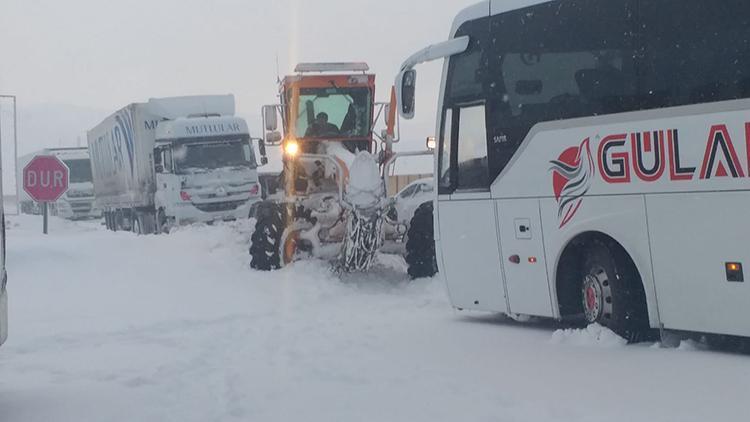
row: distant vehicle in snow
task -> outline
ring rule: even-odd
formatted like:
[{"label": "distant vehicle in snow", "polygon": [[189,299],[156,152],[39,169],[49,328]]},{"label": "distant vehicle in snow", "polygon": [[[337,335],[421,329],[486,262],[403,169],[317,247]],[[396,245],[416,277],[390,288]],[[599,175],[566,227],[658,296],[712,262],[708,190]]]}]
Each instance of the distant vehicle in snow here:
[{"label": "distant vehicle in snow", "polygon": [[2,170],[0,167],[0,346],[6,341],[8,334],[8,318],[7,291],[6,287],[7,283],[7,275],[5,263],[6,255],[6,244],[5,221],[2,190]]},{"label": "distant vehicle in snow", "polygon": [[[103,212],[95,206],[95,201],[89,152],[87,147],[73,147],[71,148],[48,148],[19,157],[17,172],[18,180],[22,180],[22,173],[25,166],[37,155],[54,155],[64,162],[70,171],[69,189],[60,199],[50,205],[51,213],[60,217],[73,220],[81,219],[100,218]],[[27,214],[40,214],[42,208],[28,194],[25,190],[21,189],[19,201],[20,212]]]},{"label": "distant vehicle in snow", "polygon": [[429,226],[429,220],[423,221],[414,218],[418,210],[425,212],[434,199],[434,184],[432,178],[423,178],[413,181],[405,186],[390,199],[391,203],[387,209],[385,217],[389,224],[385,225],[383,229],[385,239],[391,241],[384,247],[384,251],[397,254],[407,255],[408,251],[409,235],[416,236],[416,242],[423,243],[429,240],[430,229],[422,230],[425,225]]},{"label": "distant vehicle in snow", "polygon": [[[219,96],[195,96],[151,99],[146,103],[133,103],[118,111],[88,132],[88,142],[92,155],[92,165],[96,202],[104,211],[106,225],[111,230],[131,230],[140,234],[166,231],[175,225],[247,218],[252,204],[259,200],[261,195],[257,171],[257,163],[248,127],[244,119],[235,116],[235,104],[233,95]],[[264,154],[262,144],[260,150]]]},{"label": "distant vehicle in snow", "polygon": [[516,2],[489,0],[463,10],[454,20],[450,40],[423,49],[405,61],[397,82],[399,110],[406,119],[414,115],[416,64],[445,58],[439,98],[435,217],[437,261],[454,308],[544,317],[600,324],[635,342],[660,329],[750,338],[750,284],[743,271],[750,265],[748,210],[750,203],[750,73],[747,50],[739,46],[749,39],[748,2],[695,0],[528,1]]},{"label": "distant vehicle in snow", "polygon": [[408,225],[411,221],[417,208],[421,205],[432,200],[434,195],[434,183],[432,178],[425,178],[412,182],[406,186],[393,197],[393,204],[388,217],[401,224]]}]

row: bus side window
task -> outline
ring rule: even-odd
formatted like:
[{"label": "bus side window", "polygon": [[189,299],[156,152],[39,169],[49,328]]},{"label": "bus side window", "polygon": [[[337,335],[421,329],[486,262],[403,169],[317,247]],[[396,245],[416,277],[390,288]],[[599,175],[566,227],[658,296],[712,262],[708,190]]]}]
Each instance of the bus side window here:
[{"label": "bus side window", "polygon": [[649,109],[732,100],[750,97],[750,52],[747,47],[750,34],[750,20],[746,0],[725,0],[714,2],[691,0],[639,0],[641,41],[639,86],[643,109]]},{"label": "bus side window", "polygon": [[484,105],[478,105],[458,109],[457,152],[457,190],[489,190],[490,184],[488,166],[486,119]]}]

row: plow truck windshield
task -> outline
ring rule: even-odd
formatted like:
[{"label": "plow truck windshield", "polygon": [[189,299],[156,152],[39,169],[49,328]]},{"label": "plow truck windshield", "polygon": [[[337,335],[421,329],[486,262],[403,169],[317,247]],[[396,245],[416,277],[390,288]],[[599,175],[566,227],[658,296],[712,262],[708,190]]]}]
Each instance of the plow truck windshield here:
[{"label": "plow truck windshield", "polygon": [[226,168],[232,169],[239,168],[256,168],[253,152],[248,142],[241,138],[236,139],[223,142],[199,143],[189,143],[176,146],[173,153],[175,169],[178,174],[188,174],[197,173]]},{"label": "plow truck windshield", "polygon": [[299,108],[296,118],[296,136],[307,138],[365,138],[370,137],[372,97],[370,89],[366,88],[301,88],[299,99]]}]

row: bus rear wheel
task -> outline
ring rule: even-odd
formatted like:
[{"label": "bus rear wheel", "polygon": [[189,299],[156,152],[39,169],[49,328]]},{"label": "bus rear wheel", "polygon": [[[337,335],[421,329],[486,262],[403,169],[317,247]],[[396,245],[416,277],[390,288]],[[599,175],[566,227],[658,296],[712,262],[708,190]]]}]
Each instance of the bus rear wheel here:
[{"label": "bus rear wheel", "polygon": [[583,314],[587,323],[592,324],[597,323],[610,329],[631,343],[647,340],[649,336],[649,327],[645,295],[640,277],[633,263],[624,251],[614,245],[596,240],[588,248],[585,254],[581,277],[581,291]]}]

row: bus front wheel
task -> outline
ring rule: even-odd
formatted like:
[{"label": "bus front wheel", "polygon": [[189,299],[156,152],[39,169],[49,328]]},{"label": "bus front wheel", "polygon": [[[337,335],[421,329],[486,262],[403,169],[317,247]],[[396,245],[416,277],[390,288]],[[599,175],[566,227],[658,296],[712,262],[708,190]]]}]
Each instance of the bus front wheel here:
[{"label": "bus front wheel", "polygon": [[633,263],[627,254],[615,245],[596,240],[592,242],[586,250],[581,277],[581,294],[584,317],[589,324],[597,323],[612,330],[616,333],[632,343],[645,340],[648,335],[649,329],[645,295],[640,277]]}]

